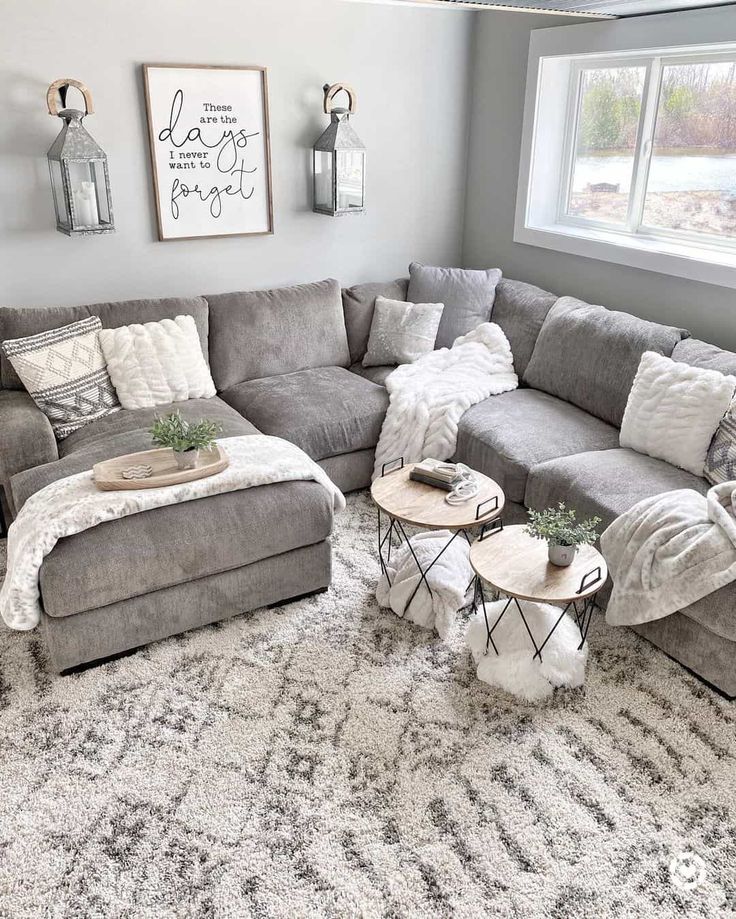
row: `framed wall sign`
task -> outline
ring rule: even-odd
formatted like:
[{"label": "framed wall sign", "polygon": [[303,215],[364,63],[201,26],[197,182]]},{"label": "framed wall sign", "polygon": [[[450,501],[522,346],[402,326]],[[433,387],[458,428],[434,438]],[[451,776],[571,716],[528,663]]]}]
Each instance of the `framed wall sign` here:
[{"label": "framed wall sign", "polygon": [[253,66],[241,67],[155,64],[143,65],[152,167],[160,240],[267,234],[273,233],[267,81],[266,68]]}]

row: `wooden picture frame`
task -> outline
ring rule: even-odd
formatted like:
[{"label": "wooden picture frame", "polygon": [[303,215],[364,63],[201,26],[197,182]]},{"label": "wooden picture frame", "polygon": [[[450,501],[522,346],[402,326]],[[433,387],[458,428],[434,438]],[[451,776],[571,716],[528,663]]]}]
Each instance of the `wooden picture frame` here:
[{"label": "wooden picture frame", "polygon": [[159,241],[265,235],[273,234],[273,209],[267,68],[259,66],[198,65],[190,64],[144,64],[143,69],[151,163]]}]

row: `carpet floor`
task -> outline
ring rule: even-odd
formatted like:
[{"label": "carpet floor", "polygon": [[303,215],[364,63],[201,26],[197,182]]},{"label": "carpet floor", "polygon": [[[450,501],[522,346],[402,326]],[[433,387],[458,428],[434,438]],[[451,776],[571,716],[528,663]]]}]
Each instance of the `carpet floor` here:
[{"label": "carpet floor", "polygon": [[525,704],[477,680],[464,640],[463,613],[448,643],[379,609],[372,595],[378,568],[374,552],[375,521],[368,496],[359,493],[336,522],[334,585],[328,593],[189,633],[71,677],[48,673],[38,634],[0,631],[0,917],[157,917],[501,917],[569,919],[612,917],[731,916],[736,913],[736,709],[632,632],[594,623],[585,689],[559,691],[545,704]]}]

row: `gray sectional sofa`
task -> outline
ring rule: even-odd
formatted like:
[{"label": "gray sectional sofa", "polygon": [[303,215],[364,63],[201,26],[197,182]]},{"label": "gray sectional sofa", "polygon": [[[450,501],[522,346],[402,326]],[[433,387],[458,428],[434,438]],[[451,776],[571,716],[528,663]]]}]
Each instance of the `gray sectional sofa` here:
[{"label": "gray sectional sofa", "polygon": [[[231,615],[328,586],[332,513],[326,493],[312,482],[268,486],[163,509],[109,523],[61,541],[42,566],[43,627],[53,666],[61,670]],[[643,497],[686,486],[705,494],[708,482],[667,464],[619,447],[619,426],[641,354],[650,349],[692,364],[736,374],[736,354],[690,339],[687,332],[557,296],[525,283],[504,279],[498,287],[492,317],[509,337],[521,388],[473,406],[461,420],[456,458],[496,478],[507,495],[506,520],[521,520],[529,507],[540,509],[563,500],[585,515],[598,514],[606,525]],[[294,441],[316,460],[345,492],[367,486],[388,397],[383,383],[393,367],[362,368],[376,295],[406,300],[406,279],[341,289],[335,280],[278,290],[224,294],[195,298],[109,303],[75,308],[0,309],[0,341],[31,334],[95,314],[107,328],[188,313],[194,315],[219,396],[176,405],[186,417],[219,419],[226,436],[260,431]],[[24,391],[8,362],[0,355],[0,481],[9,518],[40,486],[110,457],[148,448],[150,421],[170,407],[118,412],[82,428],[57,445],[47,420]],[[736,696],[736,586],[730,585],[675,615],[639,628],[638,632],[728,695]]]}]

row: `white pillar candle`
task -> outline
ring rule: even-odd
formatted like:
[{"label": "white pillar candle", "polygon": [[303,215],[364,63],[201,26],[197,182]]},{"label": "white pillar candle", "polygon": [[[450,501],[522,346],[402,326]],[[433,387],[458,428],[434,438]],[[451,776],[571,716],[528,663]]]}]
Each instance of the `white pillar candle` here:
[{"label": "white pillar candle", "polygon": [[90,181],[82,181],[79,187],[73,191],[74,204],[77,221],[79,225],[87,227],[94,226],[98,226],[100,222],[98,213],[94,183]]}]

